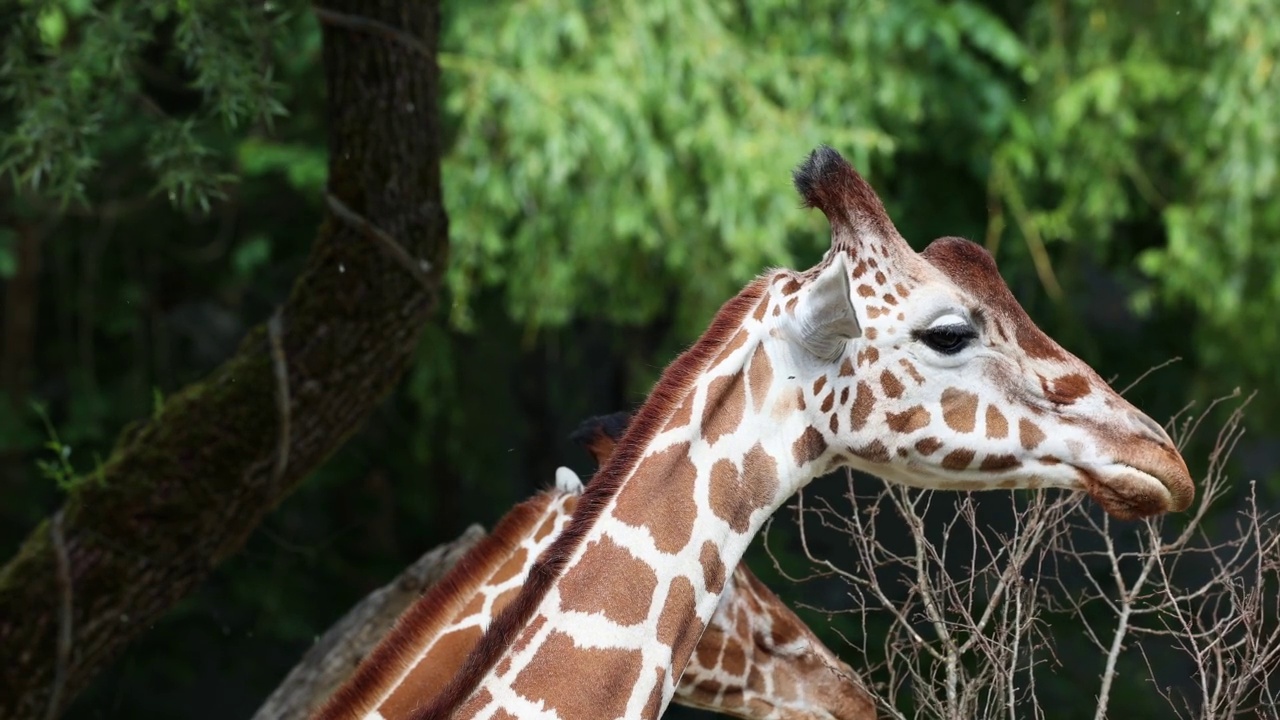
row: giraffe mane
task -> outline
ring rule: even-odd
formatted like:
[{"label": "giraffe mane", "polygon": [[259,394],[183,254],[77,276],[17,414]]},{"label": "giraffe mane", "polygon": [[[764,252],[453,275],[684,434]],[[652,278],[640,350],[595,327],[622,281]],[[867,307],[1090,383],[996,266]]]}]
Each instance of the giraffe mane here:
[{"label": "giraffe mane", "polygon": [[642,458],[642,454],[668,421],[696,381],[739,328],[743,320],[766,296],[770,275],[758,277],[722,306],[703,335],[667,367],[644,403],[635,414],[607,463],[599,469],[586,487],[571,521],[560,535],[535,563],[521,592],[492,622],[457,674],[430,704],[414,713],[413,720],[443,720],[476,690],[486,673],[496,664],[504,650],[514,642],[584,539]]},{"label": "giraffe mane", "polygon": [[500,520],[491,533],[484,537],[402,614],[389,632],[352,674],[313,716],[311,720],[337,720],[363,716],[373,709],[371,700],[384,693],[395,680],[414,665],[419,649],[442,630],[496,569],[515,552],[521,542],[542,518],[554,495],[554,491],[544,491],[517,505]]}]

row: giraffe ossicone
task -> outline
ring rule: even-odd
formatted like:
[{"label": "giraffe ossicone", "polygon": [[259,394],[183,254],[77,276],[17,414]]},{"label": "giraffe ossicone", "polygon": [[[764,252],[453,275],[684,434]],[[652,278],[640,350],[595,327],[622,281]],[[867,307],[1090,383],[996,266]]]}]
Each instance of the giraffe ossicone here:
[{"label": "giraffe ossicone", "polygon": [[795,184],[807,206],[821,209],[832,227],[832,246],[820,263],[807,271],[773,270],[754,280],[722,307],[703,336],[665,370],[610,459],[588,488],[570,525],[541,559],[521,593],[493,623],[461,671],[434,702],[416,716],[430,720],[484,718],[581,720],[655,718],[665,709],[723,590],[716,578],[735,565],[768,516],[807,482],[836,468],[850,467],[910,486],[952,490],[1053,487],[1087,491],[1111,516],[1134,518],[1187,508],[1194,495],[1191,477],[1176,447],[1161,427],[1114,391],[1098,374],[1039,330],[1014,298],[985,249],[964,239],[942,237],[917,254],[898,233],[870,185],[833,149],[821,146],[794,172]]},{"label": "giraffe ossicone", "polygon": [[[405,720],[419,704],[435,696],[461,665],[495,613],[503,609],[526,579],[535,559],[567,524],[585,487],[578,475],[566,466],[556,469],[555,486],[514,507],[495,527],[494,533],[471,551],[431,590],[416,601],[351,675],[312,716],[314,720]],[[741,563],[727,579],[721,600],[677,688],[674,702],[748,720],[875,720],[874,703],[862,689],[853,670],[822,643],[807,625]],[[607,459],[628,417],[625,412],[586,420],[576,435],[601,465]]]}]

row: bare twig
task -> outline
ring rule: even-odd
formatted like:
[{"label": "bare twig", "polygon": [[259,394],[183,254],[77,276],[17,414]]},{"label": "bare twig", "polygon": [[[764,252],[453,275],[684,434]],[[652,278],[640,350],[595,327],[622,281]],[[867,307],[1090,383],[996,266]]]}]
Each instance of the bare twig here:
[{"label": "bare twig", "polygon": [[1137,386],[1140,382],[1153,373],[1182,360],[1181,356],[1176,356],[1164,362],[1154,366],[1146,370],[1130,383],[1123,389],[1119,391],[1121,395],[1127,394],[1132,388]]},{"label": "bare twig", "polygon": [[374,225],[368,220],[351,209],[331,193],[326,192],[325,196],[328,207],[336,216],[370,236],[386,252],[418,281],[429,295],[433,293],[433,287],[428,274],[431,268],[429,261],[414,258],[389,234]]},{"label": "bare twig", "polygon": [[[1243,412],[1251,395],[1236,408],[1218,431],[1194,509],[1185,515],[1116,526],[1079,494],[1044,491],[1010,495],[1009,520],[991,525],[987,517],[993,494],[938,494],[883,483],[877,491],[856,493],[850,472],[847,509],[822,498],[798,500],[801,550],[822,576],[846,582],[852,607],[824,613],[852,613],[863,628],[862,637],[845,638],[866,656],[882,656],[885,660],[864,669],[868,689],[883,713],[901,719],[909,695],[919,716],[935,719],[1053,717],[1036,696],[1037,677],[1046,663],[1058,663],[1047,628],[1048,612],[1073,615],[1100,652],[1094,710],[1098,718],[1108,717],[1118,683],[1116,674],[1126,653],[1146,657],[1155,677],[1167,670],[1170,653],[1182,653],[1198,668],[1190,685],[1155,690],[1177,711],[1179,702],[1198,720],[1223,720],[1252,712],[1276,720],[1275,700],[1280,691],[1280,517],[1263,516],[1252,493],[1233,527],[1209,528],[1210,508],[1227,496],[1226,462],[1243,433]],[[848,536],[855,567],[843,567],[810,551],[807,521]],[[1182,448],[1223,400],[1241,396],[1235,393],[1206,405],[1201,412],[1172,423],[1174,439]],[[867,617],[888,619],[888,629],[879,629]],[[1174,700],[1183,693],[1199,697]],[[979,495],[985,512],[977,512]]]},{"label": "bare twig", "polygon": [[59,601],[59,620],[55,674],[46,715],[47,720],[52,720],[60,715],[65,686],[67,670],[72,654],[73,591],[70,565],[62,527],[64,511],[60,510],[54,514],[50,524],[50,537],[57,563],[57,577],[60,594]]}]

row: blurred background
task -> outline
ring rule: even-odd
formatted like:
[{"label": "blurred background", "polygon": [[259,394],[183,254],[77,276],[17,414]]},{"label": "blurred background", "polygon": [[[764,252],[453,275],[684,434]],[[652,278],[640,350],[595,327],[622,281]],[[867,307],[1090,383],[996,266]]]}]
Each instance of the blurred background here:
[{"label": "blurred background", "polygon": [[[1280,180],[1280,7],[1271,2],[933,1],[660,0],[497,2],[444,1],[441,32],[442,112],[449,150],[442,169],[451,242],[447,300],[423,336],[412,369],[363,429],[265,521],[248,545],[145,635],[72,706],[68,718],[247,718],[318,635],[351,605],[425,551],[477,522],[489,527],[515,503],[550,483],[559,464],[590,473],[590,457],[567,438],[586,417],[636,407],[669,359],[698,336],[719,304],[767,266],[810,267],[830,242],[823,216],[800,210],[789,172],[819,142],[837,147],[874,184],[903,235],[919,250],[936,236],[961,235],[985,244],[1028,313],[1050,334],[1120,387],[1173,358],[1129,394],[1158,420],[1239,389],[1255,396],[1231,468],[1239,489],[1256,479],[1264,507],[1280,499],[1280,321]],[[36,524],[56,508],[72,475],[91,471],[124,427],[231,356],[247,329],[270,316],[304,263],[321,218],[327,159],[319,24],[305,6],[289,4],[264,27],[245,22],[241,8],[156,2],[146,43],[120,29],[138,24],[125,4],[51,0],[17,3],[65,74],[56,90],[20,93],[38,75],[28,52],[6,43],[3,67],[0,256],[3,333],[0,360],[0,554],[9,557]],[[842,587],[783,582],[758,547],[746,560],[784,599],[838,610]],[[1113,714],[1143,716],[1155,692],[1137,670],[1117,688]],[[1090,669],[1053,696],[1063,718],[1089,709],[1098,674]],[[769,540],[784,564],[805,565],[787,546],[795,523],[784,508]],[[842,619],[803,609],[801,613],[838,653]],[[1213,433],[1201,433],[1185,453],[1194,474],[1205,468]],[[119,105],[116,90],[143,87],[158,108]],[[1224,524],[1240,492],[1223,499]],[[183,21],[199,6],[204,25]]]}]

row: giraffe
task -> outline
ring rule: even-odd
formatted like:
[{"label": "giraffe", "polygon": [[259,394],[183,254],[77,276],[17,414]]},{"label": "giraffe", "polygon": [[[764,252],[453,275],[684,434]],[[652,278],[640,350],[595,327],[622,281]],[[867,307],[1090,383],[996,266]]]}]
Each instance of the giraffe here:
[{"label": "giraffe", "polygon": [[[554,487],[516,506],[495,525],[495,530],[436,585],[443,591],[429,591],[405,612],[395,626],[346,681],[312,717],[316,720],[402,720],[425,699],[434,696],[459,667],[493,615],[506,605],[526,579],[536,557],[568,523],[584,486],[572,469],[557,468]],[[799,618],[742,564],[726,583],[725,592],[676,692],[674,702],[749,720],[875,720],[874,703],[861,688],[852,669],[827,648]],[[572,436],[603,465],[630,416],[624,412],[587,419]]]},{"label": "giraffe", "polygon": [[836,151],[823,145],[812,152],[792,175],[805,206],[821,210],[831,226],[832,244],[819,263],[806,271],[776,269],[763,273],[722,306],[703,335],[663,372],[615,450],[584,494],[572,521],[540,559],[519,595],[492,623],[455,678],[416,718],[429,720],[657,718],[666,706],[724,590],[725,579],[765,521],[785,500],[816,477],[845,466],[910,486],[951,490],[1054,487],[1087,492],[1113,518],[1130,519],[1186,509],[1195,495],[1191,476],[1176,446],[1161,426],[1122,398],[1097,373],[1042,332],[1014,298],[985,248],[956,236],[937,239],[917,254],[899,234],[874,190]]}]

